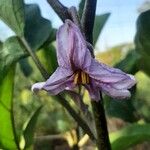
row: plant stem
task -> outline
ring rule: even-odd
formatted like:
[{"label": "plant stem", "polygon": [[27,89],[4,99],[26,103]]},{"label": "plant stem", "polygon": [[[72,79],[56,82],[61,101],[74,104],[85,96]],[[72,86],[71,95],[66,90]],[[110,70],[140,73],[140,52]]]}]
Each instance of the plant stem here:
[{"label": "plant stem", "polygon": [[68,102],[69,101],[65,100],[65,98],[60,95],[56,96],[59,98],[57,99],[56,100],[60,103],[62,103],[60,104],[66,108],[66,109],[74,119],[80,126],[84,131],[87,135],[88,134],[91,139],[91,140],[95,141],[96,140],[94,135],[89,127],[83,119],[78,115],[74,109],[72,109],[72,108]]},{"label": "plant stem", "polygon": [[60,18],[64,23],[66,19],[71,19],[70,15],[68,11],[68,8],[64,6],[64,5],[59,2],[59,0],[47,0],[47,1],[50,5]]},{"label": "plant stem", "polygon": [[72,20],[80,29],[82,32],[82,27],[80,21],[78,13],[75,7],[73,6],[69,8],[68,11],[70,14]]},{"label": "plant stem", "polygon": [[85,4],[82,17],[81,21],[83,30],[85,34],[86,38],[87,41],[92,44],[93,42],[93,29],[94,25],[95,15],[97,0],[86,0],[85,3]]},{"label": "plant stem", "polygon": [[[100,91],[101,99],[102,100],[96,101],[92,100],[91,103],[93,111],[93,113],[95,121],[96,131],[97,135],[97,139],[96,143],[99,150],[111,150],[111,148],[108,133],[106,118],[104,109],[103,104],[103,100],[101,92]],[[97,0],[86,0],[84,8],[84,10],[82,18],[82,27],[85,33],[86,39],[90,44],[93,44],[93,30],[95,17],[96,7]],[[92,51],[93,56],[94,58],[94,51]]]},{"label": "plant stem", "polygon": [[97,136],[97,146],[99,150],[111,150],[111,146],[109,140],[107,125],[105,114],[104,108],[103,106],[102,99],[100,100],[97,102],[98,101],[93,101],[91,102],[93,111],[93,113],[95,121],[96,130]]},{"label": "plant stem", "polygon": [[26,50],[32,58],[39,70],[44,78],[47,79],[49,78],[49,74],[48,73],[44,67],[39,60],[35,53],[34,53],[29,45],[24,37],[22,37],[19,39],[23,42],[22,43],[24,46]]}]

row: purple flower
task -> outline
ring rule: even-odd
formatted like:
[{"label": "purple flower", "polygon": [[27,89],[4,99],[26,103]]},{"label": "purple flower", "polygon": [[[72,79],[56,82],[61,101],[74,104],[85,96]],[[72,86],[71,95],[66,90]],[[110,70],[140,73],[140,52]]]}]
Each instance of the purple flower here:
[{"label": "purple flower", "polygon": [[42,89],[53,95],[56,95],[66,89],[72,90],[79,85],[83,85],[88,91],[92,99],[96,100],[100,99],[99,91],[103,91],[106,94],[114,98],[122,99],[130,97],[130,93],[128,89],[130,89],[136,82],[134,76],[125,73],[118,69],[112,68],[102,63],[100,63],[93,58],[92,57],[90,52],[87,47],[86,42],[79,29],[74,23],[67,19],[64,24],[60,27],[57,33],[57,39],[56,37],[57,45],[57,57],[59,66],[46,82],[37,83],[32,86],[32,90],[35,91]]}]

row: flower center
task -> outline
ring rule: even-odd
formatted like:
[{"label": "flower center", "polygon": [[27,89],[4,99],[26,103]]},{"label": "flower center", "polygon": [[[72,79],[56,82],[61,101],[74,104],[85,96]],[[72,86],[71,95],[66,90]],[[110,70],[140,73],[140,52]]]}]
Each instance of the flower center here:
[{"label": "flower center", "polygon": [[78,71],[76,71],[74,78],[74,84],[89,84],[89,75],[86,73],[80,70]]}]

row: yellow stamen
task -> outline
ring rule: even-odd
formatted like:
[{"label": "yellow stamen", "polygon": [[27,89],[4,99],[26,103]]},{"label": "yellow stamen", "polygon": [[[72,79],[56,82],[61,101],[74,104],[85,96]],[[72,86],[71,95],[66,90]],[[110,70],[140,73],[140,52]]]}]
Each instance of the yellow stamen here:
[{"label": "yellow stamen", "polygon": [[90,80],[88,74],[86,74],[86,73],[81,71],[77,71],[75,74],[74,79],[74,84],[89,84],[90,81],[88,80]]},{"label": "yellow stamen", "polygon": [[89,82],[89,77],[86,73],[86,83],[89,84],[90,80]]},{"label": "yellow stamen", "polygon": [[79,73],[76,73],[74,79],[74,84],[77,84],[78,82]]},{"label": "yellow stamen", "polygon": [[83,72],[81,72],[81,82],[82,84],[86,84],[86,74]]}]

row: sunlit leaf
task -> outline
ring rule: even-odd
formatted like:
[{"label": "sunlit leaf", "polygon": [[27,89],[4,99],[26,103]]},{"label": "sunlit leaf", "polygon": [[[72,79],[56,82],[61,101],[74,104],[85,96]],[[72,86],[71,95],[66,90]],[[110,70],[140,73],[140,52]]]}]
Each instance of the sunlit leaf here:
[{"label": "sunlit leaf", "polygon": [[24,5],[23,0],[0,0],[0,18],[14,31],[17,35],[22,36],[24,32]]},{"label": "sunlit leaf", "polygon": [[35,110],[35,111],[29,118],[25,124],[23,128],[23,136],[25,141],[25,145],[24,149],[25,149],[32,145],[34,140],[34,133],[36,124],[41,110],[42,106],[41,106],[36,109],[38,110]]},{"label": "sunlit leaf", "polygon": [[145,141],[150,141],[150,124],[145,124],[141,125],[137,124],[132,124],[127,127],[115,132],[110,134],[110,138],[112,149],[113,150],[126,150],[131,147],[137,144],[141,143]]},{"label": "sunlit leaf", "polygon": [[20,43],[18,38],[14,36],[15,37],[11,37],[7,39],[0,50],[0,81],[7,72],[9,68],[13,63],[17,62],[20,58],[24,56],[25,52],[24,53],[25,49],[24,48]]},{"label": "sunlit leaf", "polygon": [[49,73],[50,74],[52,74],[56,69],[58,65],[57,62],[56,51],[55,47],[51,44],[48,44],[50,45],[44,47],[42,50],[38,52],[38,55],[42,63],[45,67],[46,69]]},{"label": "sunlit leaf", "polygon": [[95,45],[102,30],[107,21],[108,17],[109,19],[110,13],[105,13],[107,14],[97,15],[95,18],[94,28],[93,33],[93,41],[94,45]]},{"label": "sunlit leaf", "polygon": [[8,73],[3,79],[1,82],[0,87],[0,148],[7,150],[17,150],[17,142],[18,142],[16,137],[14,124],[13,107],[13,101],[12,103],[13,95],[14,79],[15,71],[15,67],[13,66],[11,66],[11,68]]}]

